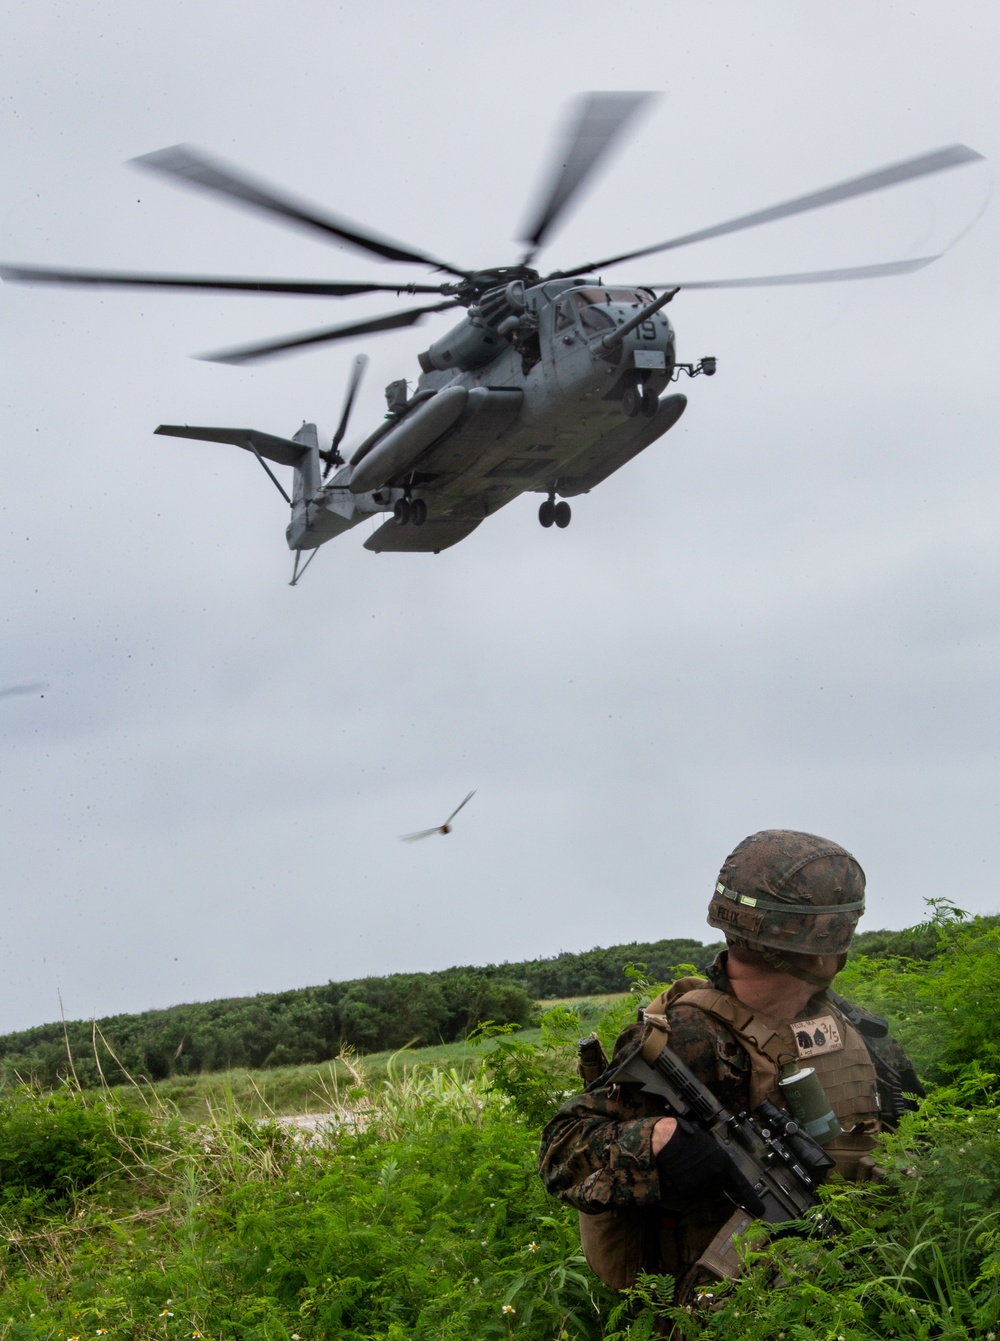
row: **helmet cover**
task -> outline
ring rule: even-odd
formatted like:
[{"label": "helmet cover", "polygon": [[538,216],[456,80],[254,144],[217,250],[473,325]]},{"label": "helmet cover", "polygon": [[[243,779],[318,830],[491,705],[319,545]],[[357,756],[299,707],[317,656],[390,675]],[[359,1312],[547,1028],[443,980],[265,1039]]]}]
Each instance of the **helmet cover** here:
[{"label": "helmet cover", "polygon": [[724,931],[728,939],[751,949],[775,950],[798,955],[842,955],[849,948],[857,922],[864,910],[865,875],[857,860],[841,846],[815,835],[790,830],[764,830],[745,838],[727,859],[720,872],[709,907],[708,924]]}]

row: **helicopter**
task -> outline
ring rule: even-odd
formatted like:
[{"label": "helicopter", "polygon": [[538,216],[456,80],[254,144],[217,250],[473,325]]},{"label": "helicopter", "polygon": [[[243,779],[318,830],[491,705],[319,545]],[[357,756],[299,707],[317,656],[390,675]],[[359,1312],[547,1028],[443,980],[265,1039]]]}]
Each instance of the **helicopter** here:
[{"label": "helicopter", "polygon": [[[429,316],[464,307],[462,319],[418,356],[420,372],[412,392],[406,378],[386,386],[386,416],[346,457],[342,450],[366,358],[355,359],[337,429],[328,446],[321,446],[315,423],[305,423],[289,439],[256,429],[160,424],[156,434],[239,446],[254,455],[292,510],[285,538],[294,555],[293,586],[322,545],[371,517],[390,514],[364,543],[373,552],[440,552],[466,538],[489,516],[526,491],[544,495],[537,514],[542,527],[566,528],[572,517],[569,499],[589,492],[673,428],[688,405],[686,396],[668,389],[681,377],[714,376],[717,359],[707,355],[695,363],[678,361],[675,331],[664,310],[681,290],[782,286],[885,277],[918,271],[944,254],[829,270],[691,282],[604,282],[604,271],[684,246],[755,227],[982,160],[982,154],[956,143],[666,241],[542,274],[533,263],[574,197],[653,94],[646,92],[589,92],[576,99],[561,146],[520,236],[526,250],[517,264],[468,270],[311,205],[189,145],[178,145],[133,159],[134,165],[388,262],[425,267],[451,277],[439,283],[265,279],[0,266],[0,277],[9,282],[247,292],[341,298],[376,292],[437,295],[441,301],[201,356],[239,366],[315,346],[417,325]],[[268,463],[292,468],[293,488],[290,496]]]}]

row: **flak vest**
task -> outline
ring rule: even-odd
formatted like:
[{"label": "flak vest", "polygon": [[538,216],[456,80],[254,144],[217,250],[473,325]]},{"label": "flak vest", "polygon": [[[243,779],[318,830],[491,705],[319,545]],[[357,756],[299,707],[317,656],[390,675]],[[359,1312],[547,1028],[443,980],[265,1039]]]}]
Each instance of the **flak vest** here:
[{"label": "flak vest", "polygon": [[[832,1003],[823,997],[811,1017],[790,1024],[752,1010],[730,994],[711,987],[703,978],[684,978],[652,1001],[643,1014],[651,1030],[643,1051],[656,1056],[670,1032],[665,1012],[680,1004],[695,1007],[724,1025],[747,1052],[751,1065],[749,1108],[752,1112],[765,1098],[788,1110],[777,1083],[782,1066],[791,1061],[814,1068],[844,1133],[823,1148],[834,1159],[836,1173],[852,1182],[872,1179],[876,1168],[869,1154],[880,1130],[876,1070],[861,1035]],[[694,1268],[725,1222],[697,1214],[670,1222],[658,1213],[622,1207],[592,1215],[580,1214],[581,1244],[589,1265],[604,1283],[618,1290],[632,1284],[641,1269],[666,1271],[679,1279]]]}]

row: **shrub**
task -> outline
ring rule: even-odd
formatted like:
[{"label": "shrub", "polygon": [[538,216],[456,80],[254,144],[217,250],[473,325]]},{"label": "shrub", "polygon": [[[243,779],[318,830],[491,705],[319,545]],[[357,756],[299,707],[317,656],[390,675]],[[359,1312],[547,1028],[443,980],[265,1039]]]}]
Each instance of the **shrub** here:
[{"label": "shrub", "polygon": [[149,1124],[146,1114],[122,1108],[116,1101],[102,1097],[89,1097],[67,1088],[44,1096],[25,1086],[0,1100],[0,1204],[9,1205],[26,1199],[55,1206],[67,1204],[76,1192],[107,1179],[135,1161],[137,1147],[145,1140]]}]

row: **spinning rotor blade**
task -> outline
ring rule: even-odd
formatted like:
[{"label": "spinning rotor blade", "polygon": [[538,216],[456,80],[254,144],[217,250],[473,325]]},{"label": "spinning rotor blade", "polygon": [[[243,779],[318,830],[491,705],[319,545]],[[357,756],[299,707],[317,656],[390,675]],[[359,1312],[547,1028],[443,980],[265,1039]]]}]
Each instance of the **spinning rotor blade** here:
[{"label": "spinning rotor blade", "polygon": [[322,454],[325,460],[325,464],[322,477],[325,480],[334,464],[343,464],[343,459],[337,449],[344,438],[358,388],[365,369],[369,361],[366,355],[361,354],[356,357],[346,395],[340,421],[334,435],[328,452]]},{"label": "spinning rotor blade", "polygon": [[325,328],[284,338],[198,356],[205,360],[237,365],[266,359],[301,347],[335,341],[359,335],[370,334],[416,325],[426,315],[446,310],[460,305],[453,301],[404,311],[340,326]]},{"label": "spinning rotor blade", "polygon": [[915,272],[940,259],[940,254],[915,259],[836,269],[755,277],[686,282],[681,281],[671,283],[636,286],[655,290],[700,290],[763,287],[807,284],[884,277]]},{"label": "spinning rotor blade", "polygon": [[98,287],[161,287],[196,290],[234,291],[328,297],[335,296],[350,296],[379,291],[402,293],[443,293],[443,286],[412,284],[393,285],[380,283],[236,278],[213,276],[177,276],[128,272],[81,270],[64,270],[41,267],[0,266],[0,275],[5,281],[29,284],[46,283]]},{"label": "spinning rotor blade", "polygon": [[577,99],[575,117],[567,128],[566,135],[531,223],[527,224],[521,239],[530,246],[525,258],[526,265],[542,244],[547,233],[600,160],[642,105],[657,95],[646,92],[590,92]]},{"label": "spinning rotor blade", "polygon": [[639,250],[601,259],[575,269],[555,272],[548,278],[557,278],[596,271],[615,264],[732,233],[830,205],[982,159],[982,155],[963,144],[954,144],[877,170],[761,210]]},{"label": "spinning rotor blade", "polygon": [[260,180],[256,180],[189,145],[181,144],[135,158],[132,164],[173,177],[190,186],[215,192],[291,222],[320,232],[388,260],[421,264],[465,278],[467,273],[429,255],[369,231],[358,225],[288,196]]}]

